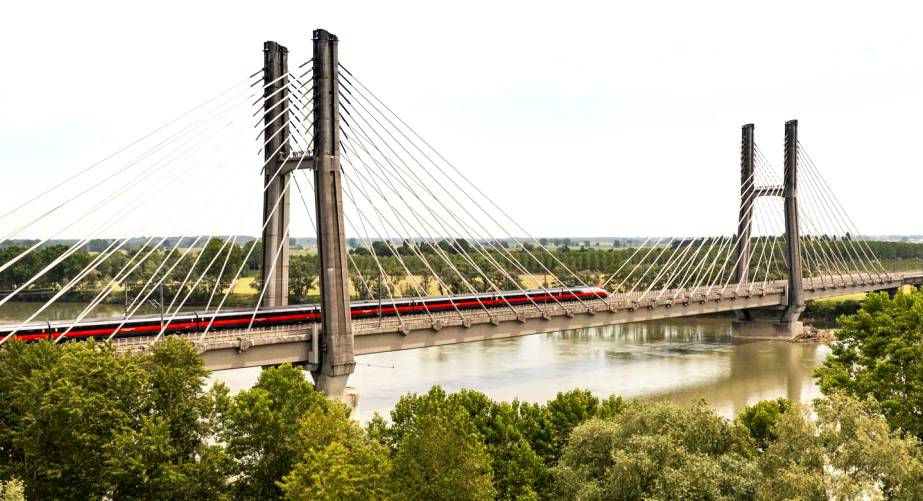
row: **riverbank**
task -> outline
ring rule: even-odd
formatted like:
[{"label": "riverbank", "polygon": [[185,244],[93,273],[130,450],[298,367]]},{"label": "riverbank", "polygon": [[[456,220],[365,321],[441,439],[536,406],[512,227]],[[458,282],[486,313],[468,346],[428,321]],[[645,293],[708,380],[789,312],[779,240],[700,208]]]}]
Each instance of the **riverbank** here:
[{"label": "riverbank", "polygon": [[789,341],[796,343],[822,343],[824,344],[832,342],[836,340],[835,329],[819,329],[812,325],[806,324],[799,335],[796,336]]}]

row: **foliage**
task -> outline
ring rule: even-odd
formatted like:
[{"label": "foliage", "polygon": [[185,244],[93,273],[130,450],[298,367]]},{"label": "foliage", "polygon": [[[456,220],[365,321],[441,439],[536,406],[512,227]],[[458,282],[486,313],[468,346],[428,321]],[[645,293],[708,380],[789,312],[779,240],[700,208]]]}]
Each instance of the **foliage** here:
[{"label": "foliage", "polygon": [[172,337],[156,345],[148,355],[116,356],[112,347],[91,341],[56,347],[47,342],[27,344],[12,340],[0,352],[0,413],[5,425],[0,432],[0,478],[22,478],[26,496],[31,499],[116,497],[120,499],[162,498],[172,496],[216,499],[224,497],[227,472],[224,453],[207,444],[216,426],[217,409],[225,391],[222,385],[204,392],[205,372],[191,344]]},{"label": "foliage", "polygon": [[298,434],[300,421],[315,408],[326,411],[329,403],[323,393],[314,390],[313,385],[307,380],[303,369],[286,364],[266,369],[261,372],[257,382],[251,389],[238,393],[230,402],[224,416],[223,428],[219,436],[227,445],[227,450],[234,463],[234,471],[237,476],[233,488],[239,497],[254,499],[280,499],[283,493],[278,483],[291,471],[294,463],[299,458],[297,441],[292,439]]},{"label": "foliage", "polygon": [[[480,392],[465,390],[450,394],[436,386],[424,394],[404,395],[390,414],[390,423],[377,415],[363,428],[350,418],[347,408],[314,390],[302,369],[287,365],[263,370],[255,387],[230,397],[222,384],[205,390],[206,370],[191,344],[169,337],[147,353],[117,356],[111,346],[93,342],[60,344],[9,342],[0,351],[0,420],[0,499],[212,499],[543,499],[921,499],[923,495],[923,453],[918,438],[888,425],[893,416],[868,393],[861,399],[840,391],[814,403],[815,421],[807,407],[781,399],[756,403],[732,422],[720,417],[702,402],[692,406],[597,397],[585,390],[564,391],[545,404],[494,401]],[[899,302],[888,318],[899,327],[906,320]],[[917,309],[916,297],[904,306]]]},{"label": "foliage", "polygon": [[860,309],[861,301],[853,299],[843,299],[839,300],[832,300],[812,301],[807,303],[805,310],[800,317],[806,321],[810,321],[813,325],[831,327],[835,326],[837,319],[843,315],[848,315],[856,313]]},{"label": "foliage", "polygon": [[[190,301],[198,301],[209,297],[217,285],[227,287],[240,268],[250,244],[239,245],[216,238],[200,241],[202,248],[186,251],[181,245],[191,245],[193,241],[165,241],[155,248],[160,239],[120,247],[107,240],[101,250],[107,250],[108,258],[96,261],[100,254],[94,254],[92,241],[82,247],[57,244],[44,246],[25,254],[16,261],[15,265],[0,273],[0,289],[9,290],[25,287],[23,293],[17,295],[16,300],[45,301],[88,266],[93,267],[61,299],[67,301],[90,301],[118,276],[119,287],[126,290],[110,291],[105,300],[112,302],[122,302],[126,296],[132,299],[142,299],[150,290],[148,279],[152,277],[158,282],[162,279],[166,300],[180,302],[188,295]],[[0,262],[6,263],[25,253],[27,246],[0,246]],[[251,273],[258,271],[262,263],[257,262],[254,266],[244,267],[245,271]],[[53,265],[54,260],[67,255],[59,264]],[[178,242],[181,247],[173,248]]]},{"label": "foliage", "polygon": [[777,438],[773,428],[780,418],[791,406],[790,402],[782,397],[775,400],[765,400],[758,402],[752,406],[748,406],[738,417],[738,421],[748,430],[750,436],[755,442],[757,446],[760,450],[765,450],[769,445],[773,441]]},{"label": "foliage", "polygon": [[756,467],[750,460],[752,450],[745,430],[717,416],[702,403],[688,408],[666,403],[636,401],[630,404],[623,412],[608,419],[594,419],[575,428],[554,473],[556,495],[563,499],[755,499],[758,478]]},{"label": "foliage", "polygon": [[22,481],[15,479],[7,481],[0,481],[0,501],[25,501],[24,488]]},{"label": "foliage", "polygon": [[923,494],[923,458],[918,439],[890,429],[876,402],[870,399],[865,401],[836,393],[828,399],[815,401],[816,422],[812,421],[805,407],[795,405],[781,416],[775,428],[777,438],[759,460],[764,479],[760,495],[765,499],[874,499],[884,497],[890,499],[920,499]]},{"label": "foliage", "polygon": [[402,397],[391,412],[392,424],[383,430],[380,421],[374,434],[384,438],[392,451],[393,463],[393,489],[397,498],[416,499],[493,499],[496,491],[493,482],[491,459],[482,437],[467,411],[456,398],[450,399],[440,387],[434,387],[425,395],[410,394]]},{"label": "foliage", "polygon": [[301,456],[280,484],[286,499],[353,500],[386,499],[389,495],[391,463],[386,448],[376,441],[369,439],[357,423],[349,419],[347,410],[343,404],[333,403],[327,407],[313,406],[301,420],[296,441],[296,450],[301,452]]},{"label": "foliage", "polygon": [[307,302],[314,287],[318,277],[319,264],[317,255],[293,255],[290,259],[289,277],[290,301],[296,304]]},{"label": "foliage", "polygon": [[[706,239],[674,239],[670,244],[644,248],[615,246],[604,248],[566,239],[544,239],[543,248],[527,242],[447,240],[435,242],[409,241],[385,241],[359,242],[351,249],[349,277],[357,299],[419,295],[421,290],[448,293],[492,292],[498,289],[514,289],[538,283],[548,286],[561,285],[549,276],[557,275],[567,286],[608,282],[609,291],[666,286],[673,273],[660,274],[667,262],[686,250],[684,261],[710,263],[708,271],[727,280],[735,267],[721,265],[717,255],[728,248],[717,245],[703,245]],[[225,289],[240,268],[247,277],[257,276],[262,265],[262,247],[259,240],[242,243],[213,238],[197,243],[203,248],[187,250],[194,238],[132,241],[95,266],[63,299],[70,301],[88,301],[97,295],[137,253],[152,253],[134,272],[120,279],[120,289],[103,298],[111,303],[141,296],[148,277],[163,278],[166,300],[189,296],[188,302],[206,302],[213,291]],[[71,255],[28,286],[16,300],[38,301],[47,299],[114,242],[109,240],[93,240],[79,248],[69,249],[75,242],[45,244],[26,254],[13,266],[0,273],[0,289],[11,290],[24,285],[40,271],[66,252]],[[315,301],[319,259],[316,253],[291,254],[289,296],[293,302]],[[864,242],[872,247],[887,269],[895,271],[919,268],[923,262],[923,245],[903,242]],[[753,239],[751,254],[767,257],[751,262],[751,277],[783,278],[782,239]],[[839,314],[850,313],[851,303],[828,305],[818,303],[809,305],[805,317],[829,324]],[[802,247],[809,255],[815,247],[824,252],[849,252],[855,242],[841,239],[807,237]],[[38,241],[17,241],[0,244],[0,262],[9,262]],[[242,293],[230,299],[231,303],[245,303],[253,297]],[[825,270],[805,269],[808,276]],[[258,286],[246,292],[258,294]]]},{"label": "foliage", "polygon": [[891,425],[908,431],[919,437],[923,437],[923,291],[916,290],[890,298],[886,293],[869,294],[856,314],[842,317],[836,341],[832,346],[832,353],[816,372],[821,389],[826,395],[841,391],[860,397],[873,396],[880,404]]}]

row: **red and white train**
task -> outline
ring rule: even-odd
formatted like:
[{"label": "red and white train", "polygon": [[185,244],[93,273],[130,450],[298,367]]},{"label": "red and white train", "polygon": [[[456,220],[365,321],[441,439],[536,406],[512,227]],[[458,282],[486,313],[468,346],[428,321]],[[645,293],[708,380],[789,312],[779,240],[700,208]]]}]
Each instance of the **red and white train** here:
[{"label": "red and white train", "polygon": [[[520,305],[579,301],[608,297],[607,291],[598,287],[573,287],[433,297],[400,298],[391,300],[352,301],[351,306],[352,319],[356,319],[421,314],[428,312],[437,312],[486,308],[498,308]],[[317,303],[271,308],[259,308],[254,318],[252,309],[237,309],[219,312],[201,312],[181,313],[170,319],[164,330],[164,334],[188,333],[248,328],[252,319],[254,327],[307,324],[320,322],[320,307]],[[31,341],[43,339],[57,339],[63,335],[65,340],[93,338],[106,339],[115,334],[115,338],[149,336],[158,334],[163,327],[160,315],[145,315],[125,319],[121,317],[85,320],[75,323],[71,321],[59,321],[0,326],[0,340],[12,333],[20,340]]]}]

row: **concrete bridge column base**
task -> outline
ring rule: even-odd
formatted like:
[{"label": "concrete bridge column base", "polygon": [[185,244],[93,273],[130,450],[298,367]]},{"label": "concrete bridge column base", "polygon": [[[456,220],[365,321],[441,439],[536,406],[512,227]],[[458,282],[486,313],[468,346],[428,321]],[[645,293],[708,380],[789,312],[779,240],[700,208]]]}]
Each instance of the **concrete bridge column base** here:
[{"label": "concrete bridge column base", "polygon": [[332,376],[325,374],[315,372],[313,373],[316,389],[324,392],[329,400],[337,400],[342,402],[347,405],[353,416],[357,415],[359,402],[359,394],[358,390],[352,387],[346,386],[350,374]]},{"label": "concrete bridge column base", "polygon": [[731,333],[732,337],[744,339],[785,340],[791,339],[802,333],[803,327],[803,323],[799,321],[791,322],[763,321],[758,320],[748,321],[740,321],[734,320],[731,325]]}]

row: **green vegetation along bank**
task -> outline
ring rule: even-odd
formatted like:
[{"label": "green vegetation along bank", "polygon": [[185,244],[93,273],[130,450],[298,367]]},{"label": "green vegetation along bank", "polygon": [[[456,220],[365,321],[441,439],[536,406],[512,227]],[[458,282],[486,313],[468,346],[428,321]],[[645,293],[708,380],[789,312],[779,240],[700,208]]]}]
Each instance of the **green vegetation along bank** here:
[{"label": "green vegetation along bank", "polygon": [[826,396],[809,407],[783,400],[758,402],[732,421],[718,416],[703,402],[690,406],[640,400],[626,401],[616,396],[600,398],[582,390],[563,392],[545,404],[495,401],[474,390],[449,394],[436,386],[424,394],[405,394],[386,418],[377,415],[363,427],[350,418],[346,408],[315,391],[300,368],[285,366],[264,370],[253,387],[232,396],[222,384],[206,387],[206,373],[192,345],[169,337],[147,353],[117,356],[110,346],[91,342],[64,345],[9,343],[0,352],[0,491],[5,499],[417,499],[920,499],[923,495],[923,415],[923,370],[923,292],[912,291],[890,298],[884,293],[869,295],[857,313],[840,318],[840,337],[817,377]]}]

